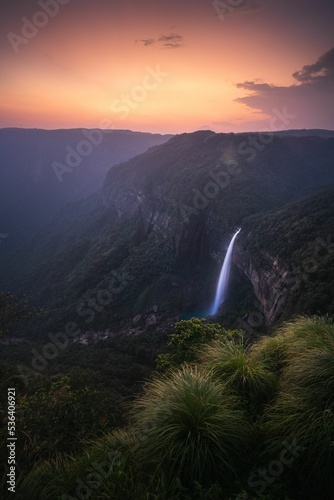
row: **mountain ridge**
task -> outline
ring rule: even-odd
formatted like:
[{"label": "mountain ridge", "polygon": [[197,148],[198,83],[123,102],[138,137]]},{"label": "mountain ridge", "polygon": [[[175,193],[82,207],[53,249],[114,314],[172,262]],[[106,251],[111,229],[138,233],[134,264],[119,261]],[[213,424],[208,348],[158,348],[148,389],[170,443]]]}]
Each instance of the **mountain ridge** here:
[{"label": "mountain ridge", "polygon": [[149,134],[115,130],[102,132],[97,129],[65,129],[53,130],[8,128],[0,130],[0,231],[9,235],[1,251],[5,251],[5,247],[12,250],[45,224],[66,204],[88,195],[99,189],[109,168],[118,163],[144,151],[150,147],[162,143],[172,137],[158,134]]}]

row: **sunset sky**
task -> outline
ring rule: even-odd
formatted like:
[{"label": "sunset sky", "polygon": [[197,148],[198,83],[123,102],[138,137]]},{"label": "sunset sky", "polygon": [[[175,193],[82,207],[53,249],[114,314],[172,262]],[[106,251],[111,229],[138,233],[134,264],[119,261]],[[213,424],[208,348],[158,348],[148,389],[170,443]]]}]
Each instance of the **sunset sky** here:
[{"label": "sunset sky", "polygon": [[127,129],[167,133],[179,133],[209,128],[218,132],[270,130],[277,111],[288,117],[280,123],[282,128],[334,128],[334,0],[38,0],[16,0],[1,6],[0,33],[1,37],[0,52],[1,69],[0,84],[0,127],[70,128],[74,127]]}]

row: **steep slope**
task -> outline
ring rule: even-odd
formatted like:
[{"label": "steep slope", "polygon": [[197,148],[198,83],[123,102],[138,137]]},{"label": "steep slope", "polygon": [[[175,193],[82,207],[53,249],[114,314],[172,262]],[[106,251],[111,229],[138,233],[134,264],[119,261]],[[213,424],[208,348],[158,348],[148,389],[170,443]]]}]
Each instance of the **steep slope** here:
[{"label": "steep slope", "polygon": [[285,205],[334,183],[334,138],[301,137],[237,134],[216,134],[208,130],[174,137],[164,144],[113,168],[109,171],[102,190],[88,199],[69,206],[31,242],[24,254],[13,256],[12,266],[8,265],[0,286],[33,295],[35,301],[48,309],[48,327],[61,326],[66,321],[75,321],[84,328],[105,328],[117,320],[137,314],[156,305],[161,310],[176,312],[190,311],[206,306],[211,302],[225,247],[236,226],[243,226],[246,217],[280,209]]},{"label": "steep slope", "polygon": [[333,296],[334,278],[334,187],[310,197],[289,205],[278,211],[251,217],[243,220],[243,230],[238,240],[234,257],[235,262],[251,282],[256,295],[263,307],[263,313],[269,325],[279,319],[285,319],[294,314],[334,314],[334,300]]}]

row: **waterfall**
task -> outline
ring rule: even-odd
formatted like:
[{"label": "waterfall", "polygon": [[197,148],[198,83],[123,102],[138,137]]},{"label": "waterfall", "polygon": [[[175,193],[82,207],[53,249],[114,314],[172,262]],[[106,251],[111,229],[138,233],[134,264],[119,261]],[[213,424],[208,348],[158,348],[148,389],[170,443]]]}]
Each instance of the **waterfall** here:
[{"label": "waterfall", "polygon": [[216,315],[222,303],[225,301],[227,293],[229,277],[232,260],[232,256],[233,248],[235,240],[241,229],[240,227],[236,232],[232,238],[229,245],[223,264],[220,275],[218,283],[214,302],[209,315]]}]

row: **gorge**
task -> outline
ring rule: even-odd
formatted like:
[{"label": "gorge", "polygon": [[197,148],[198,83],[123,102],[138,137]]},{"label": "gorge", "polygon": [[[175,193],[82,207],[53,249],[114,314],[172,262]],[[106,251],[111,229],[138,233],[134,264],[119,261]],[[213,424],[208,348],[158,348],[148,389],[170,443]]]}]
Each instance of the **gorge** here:
[{"label": "gorge", "polygon": [[[333,254],[330,241],[321,251],[311,248],[320,239],[325,242],[333,235],[333,198],[330,185],[334,182],[332,162],[334,151],[334,139],[330,137],[302,137],[275,135],[273,141],[251,162],[237,152],[245,134],[215,134],[209,130],[174,136],[167,142],[110,169],[100,190],[63,208],[52,222],[30,238],[24,248],[18,248],[5,262],[0,280],[0,287],[33,297],[34,302],[50,311],[48,324],[53,330],[76,318],[81,327],[87,329],[86,318],[76,314],[101,293],[113,286],[115,273],[129,285],[99,312],[89,327],[108,328],[125,318],[131,318],[155,306],[170,316],[198,310],[209,310],[215,291],[217,266],[215,259],[228,236],[238,227],[244,227],[234,244],[232,276],[236,286],[225,304],[230,318],[246,315],[256,298],[261,304],[267,325],[273,324],[282,314],[288,317],[295,312],[331,310],[330,293],[324,302],[316,298],[315,287],[329,289]],[[234,173],[210,190],[212,179],[223,178],[221,172],[230,172]],[[314,252],[326,257],[311,270],[310,263]],[[205,203],[199,204],[199,193],[209,195]],[[183,218],[184,206],[188,207],[188,218]]]}]

